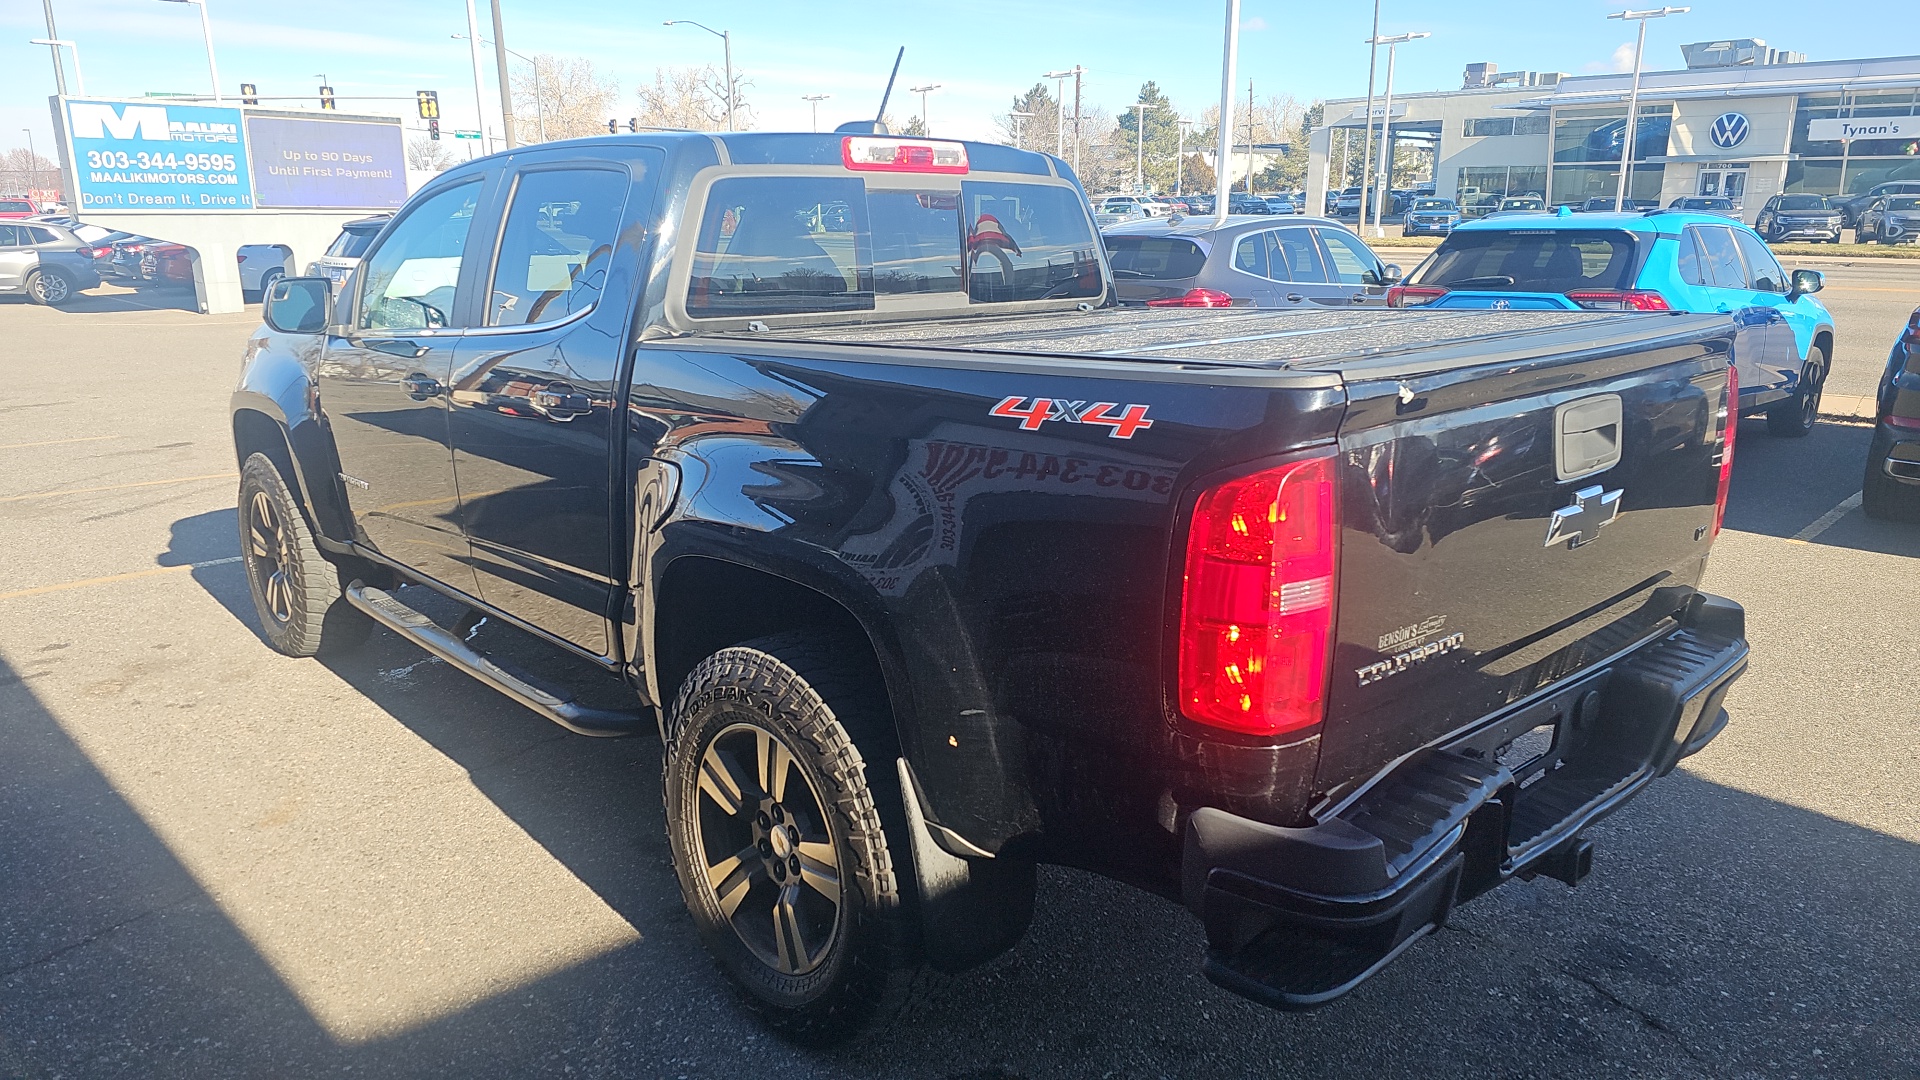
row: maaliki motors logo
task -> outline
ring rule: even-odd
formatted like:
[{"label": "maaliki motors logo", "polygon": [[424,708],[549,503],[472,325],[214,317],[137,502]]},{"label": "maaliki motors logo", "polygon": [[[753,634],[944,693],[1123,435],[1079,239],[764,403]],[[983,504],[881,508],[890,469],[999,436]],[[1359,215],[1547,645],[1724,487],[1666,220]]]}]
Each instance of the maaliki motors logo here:
[{"label": "maaliki motors logo", "polygon": [[70,104],[72,137],[76,139],[105,139],[132,141],[238,144],[239,140],[237,123],[171,120],[166,106],[133,105],[115,106],[110,104],[74,102]]}]

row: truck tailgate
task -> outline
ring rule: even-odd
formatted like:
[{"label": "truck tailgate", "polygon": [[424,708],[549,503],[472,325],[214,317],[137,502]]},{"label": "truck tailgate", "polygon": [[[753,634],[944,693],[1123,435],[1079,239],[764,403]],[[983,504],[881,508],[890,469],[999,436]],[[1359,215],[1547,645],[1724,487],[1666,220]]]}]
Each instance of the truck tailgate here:
[{"label": "truck tailgate", "polygon": [[1637,344],[1615,340],[1555,354],[1443,360],[1434,351],[1330,363],[1347,381],[1350,404],[1340,430],[1342,542],[1336,644],[1318,778],[1320,790],[1336,791],[1402,756],[1560,681],[1599,667],[1622,650],[1671,625],[1698,583],[1712,537],[1731,328],[1690,316],[1649,323],[1627,316],[1616,327],[1642,333]]}]

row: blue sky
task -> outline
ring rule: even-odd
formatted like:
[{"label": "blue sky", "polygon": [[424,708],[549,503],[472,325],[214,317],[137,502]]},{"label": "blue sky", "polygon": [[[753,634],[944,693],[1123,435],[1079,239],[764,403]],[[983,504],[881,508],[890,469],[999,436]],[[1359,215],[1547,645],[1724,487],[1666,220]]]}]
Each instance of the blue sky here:
[{"label": "blue sky", "polygon": [[[907,46],[899,87],[942,83],[929,102],[934,133],[989,138],[994,114],[1047,70],[1084,65],[1088,103],[1121,110],[1145,79],[1156,79],[1187,116],[1217,100],[1223,4],[1110,1],[1084,4],[991,0],[907,7],[880,3],[659,0],[503,0],[508,43],[518,51],[585,55],[629,93],[658,66],[719,62],[720,41],[692,27],[663,27],[665,18],[696,18],[733,33],[735,66],[747,77],[760,128],[807,128],[806,93],[833,94],[821,107],[822,124],[872,114],[896,46]],[[249,80],[264,94],[311,94],[324,71],[339,95],[410,95],[418,88],[438,89],[448,126],[472,127],[474,95],[465,44],[448,36],[466,31],[464,0],[325,0],[315,3],[209,0],[219,64],[228,91]],[[1630,28],[1604,18],[1621,0],[1537,0],[1533,3],[1385,0],[1382,31],[1431,31],[1432,38],[1401,48],[1397,90],[1457,89],[1464,64],[1490,60],[1505,70],[1605,71],[1631,59]],[[1649,68],[1680,67],[1680,43],[1724,37],[1755,37],[1823,59],[1920,53],[1920,29],[1908,0],[1853,0],[1824,18],[1801,0],[1694,0],[1691,14],[1655,21],[1648,32]],[[148,91],[205,92],[208,82],[197,11],[185,4],[145,0],[53,0],[61,36],[78,42],[91,95],[136,96]],[[1250,75],[1258,95],[1291,94],[1302,100],[1364,94],[1371,5],[1365,0],[1243,0],[1242,93]],[[44,153],[52,138],[45,98],[53,89],[47,49],[25,43],[46,33],[38,0],[0,0],[0,147],[22,145],[27,127]],[[901,120],[918,111],[918,97],[898,89],[890,111]],[[410,103],[342,103],[355,111],[412,113]]]}]

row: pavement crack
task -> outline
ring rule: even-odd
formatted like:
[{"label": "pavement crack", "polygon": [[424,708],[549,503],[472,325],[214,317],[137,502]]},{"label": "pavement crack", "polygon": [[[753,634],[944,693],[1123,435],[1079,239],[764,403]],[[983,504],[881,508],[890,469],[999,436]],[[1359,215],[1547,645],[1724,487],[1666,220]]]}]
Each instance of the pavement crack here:
[{"label": "pavement crack", "polygon": [[1570,972],[1571,977],[1590,988],[1612,1004],[1631,1014],[1648,1027],[1666,1036],[1687,1057],[1698,1065],[1709,1075],[1717,1074],[1714,1062],[1698,1053],[1689,1045],[1679,1032],[1659,1017],[1623,999],[1594,978]]},{"label": "pavement crack", "polygon": [[0,970],[0,981],[10,979],[16,975],[51,962],[70,952],[84,947],[121,929],[160,913],[177,907],[186,902],[189,897],[183,897],[146,910],[95,931],[77,940],[61,946],[47,954],[5,970]]}]

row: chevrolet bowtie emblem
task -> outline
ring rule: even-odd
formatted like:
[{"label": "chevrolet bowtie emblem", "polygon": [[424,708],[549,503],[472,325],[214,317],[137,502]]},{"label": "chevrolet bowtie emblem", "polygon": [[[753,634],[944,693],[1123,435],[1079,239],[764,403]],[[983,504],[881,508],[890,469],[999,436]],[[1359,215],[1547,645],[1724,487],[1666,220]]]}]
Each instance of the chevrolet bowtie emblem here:
[{"label": "chevrolet bowtie emblem", "polygon": [[1624,489],[1608,491],[1597,485],[1577,490],[1574,494],[1572,505],[1553,511],[1549,521],[1545,546],[1551,547],[1558,543],[1565,543],[1569,549],[1585,545],[1597,538],[1600,530],[1616,518]]}]

